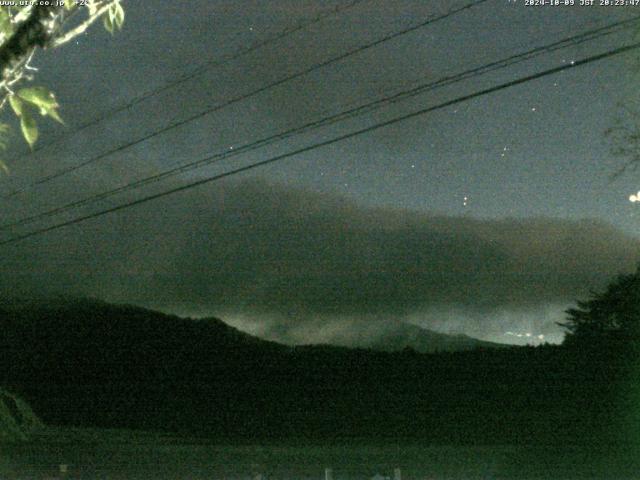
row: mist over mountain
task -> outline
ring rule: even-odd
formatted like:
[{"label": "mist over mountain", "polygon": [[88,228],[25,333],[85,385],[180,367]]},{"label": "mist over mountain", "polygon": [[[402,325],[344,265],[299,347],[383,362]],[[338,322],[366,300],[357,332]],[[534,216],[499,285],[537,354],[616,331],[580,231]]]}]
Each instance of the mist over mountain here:
[{"label": "mist over mountain", "polygon": [[[483,341],[460,333],[442,333],[384,316],[368,316],[358,319],[342,317],[330,320],[307,320],[284,322],[279,319],[271,319],[267,316],[264,320],[259,322],[242,321],[236,322],[258,337],[291,345],[307,345],[311,343],[387,351],[399,351],[408,348],[424,353],[447,352],[470,350],[478,348],[497,348],[510,346],[512,343],[499,343]],[[512,340],[506,336],[504,340]]]},{"label": "mist over mountain", "polygon": [[334,341],[334,344],[352,347],[367,348],[386,351],[399,351],[405,348],[411,348],[419,352],[427,353],[440,352],[449,352],[475,349],[480,348],[496,348],[505,347],[509,345],[492,342],[481,341],[463,334],[444,334],[420,327],[400,322],[392,322],[384,329],[378,330],[374,336],[368,336],[366,330],[351,337],[345,338],[343,342]]}]

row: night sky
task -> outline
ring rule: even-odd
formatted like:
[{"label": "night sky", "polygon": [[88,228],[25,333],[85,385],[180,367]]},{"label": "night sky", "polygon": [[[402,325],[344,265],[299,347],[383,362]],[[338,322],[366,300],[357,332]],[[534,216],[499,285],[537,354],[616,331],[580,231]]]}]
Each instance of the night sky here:
[{"label": "night sky", "polygon": [[[525,343],[541,335],[551,342],[560,342],[563,310],[618,273],[633,270],[639,258],[640,207],[628,198],[640,189],[637,172],[610,178],[625,160],[614,156],[604,131],[619,122],[634,127],[639,65],[636,51],[578,67],[442,109],[175,195],[3,246],[0,250],[0,278],[4,295],[90,295],[117,302],[128,302],[186,315],[216,315],[241,328],[270,338],[304,343],[329,340],[352,329],[369,329],[393,319],[497,341]],[[1,178],[3,225],[259,139],[397,92],[636,15],[640,7],[529,7],[521,1],[491,0],[236,103],[41,185],[34,182],[162,128],[365,44],[472,2],[454,1],[365,0],[349,8],[347,1],[196,1],[128,2],[125,29],[112,36],[97,26],[73,44],[37,56],[35,82],[56,91],[67,127],[43,123],[38,151],[30,154],[17,134],[6,157],[11,173]],[[638,41],[638,26],[461,82],[201,168],[26,225],[2,229],[0,240],[9,238],[316,143],[473,92]],[[325,13],[324,19],[241,57],[219,65],[75,134],[81,125],[214,62]]]}]

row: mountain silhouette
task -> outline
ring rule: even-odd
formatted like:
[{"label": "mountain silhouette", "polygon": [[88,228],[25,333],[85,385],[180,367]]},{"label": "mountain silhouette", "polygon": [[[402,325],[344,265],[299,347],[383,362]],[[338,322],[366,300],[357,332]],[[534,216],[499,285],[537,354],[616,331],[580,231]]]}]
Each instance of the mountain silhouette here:
[{"label": "mountain silhouette", "polygon": [[[430,333],[410,328],[389,338],[389,344],[409,346],[394,352],[326,345],[287,346],[250,336],[214,318],[196,320],[169,315],[129,305],[111,305],[97,300],[61,300],[5,302],[0,308],[0,385],[19,395],[47,425],[150,430],[207,437],[222,442],[273,441],[322,441],[400,438],[442,443],[541,443],[579,441],[591,438],[590,432],[597,431],[600,438],[611,442],[619,427],[611,422],[613,407],[603,392],[621,378],[615,369],[594,375],[593,368],[603,369],[603,361],[590,365],[570,350],[557,346],[484,348],[454,352],[420,353],[418,339],[431,338]],[[406,345],[408,337],[416,348]]]}]

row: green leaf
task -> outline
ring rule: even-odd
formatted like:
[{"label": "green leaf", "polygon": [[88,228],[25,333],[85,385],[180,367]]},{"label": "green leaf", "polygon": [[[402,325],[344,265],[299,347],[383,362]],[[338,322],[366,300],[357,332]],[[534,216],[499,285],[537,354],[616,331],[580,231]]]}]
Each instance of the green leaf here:
[{"label": "green leaf", "polygon": [[63,120],[56,109],[51,109],[47,111],[46,112],[45,114],[52,118],[56,121],[63,125],[65,124]]},{"label": "green leaf", "polygon": [[9,102],[16,116],[21,117],[24,110],[24,103],[19,97],[12,93],[9,97]]},{"label": "green leaf", "polygon": [[[9,125],[4,123],[0,123],[0,150],[6,150],[7,144],[7,138],[9,135],[10,129]],[[7,164],[0,158],[0,170],[4,171],[7,174],[9,174],[9,170]]]},{"label": "green leaf", "polygon": [[105,28],[109,33],[113,34],[114,30],[114,25],[109,15],[104,15],[103,18],[103,23]]},{"label": "green leaf", "polygon": [[9,125],[5,123],[0,123],[0,150],[6,150],[7,147],[7,143],[9,135],[10,135],[11,129]]},{"label": "green leaf", "polygon": [[21,99],[26,101],[38,108],[40,112],[43,116],[49,116],[55,120],[63,124],[64,123],[57,111],[59,105],[53,93],[44,87],[29,87],[19,91],[18,95]]},{"label": "green leaf", "polygon": [[122,6],[118,1],[114,6],[115,11],[114,14],[113,22],[117,27],[118,29],[122,29],[122,27],[124,23],[125,18],[125,14],[124,10]]},{"label": "green leaf", "polygon": [[103,22],[106,30],[113,34],[116,29],[121,29],[124,22],[125,16],[124,10],[119,1],[115,0],[109,7],[107,13],[103,17]]},{"label": "green leaf", "polygon": [[17,94],[19,97],[41,109],[47,110],[56,108],[59,106],[55,97],[54,94],[45,87],[30,87],[19,90]]},{"label": "green leaf", "polygon": [[20,118],[21,122],[21,128],[24,138],[32,149],[38,138],[38,129],[35,121],[33,117],[29,111],[25,109],[22,113],[22,115]]}]

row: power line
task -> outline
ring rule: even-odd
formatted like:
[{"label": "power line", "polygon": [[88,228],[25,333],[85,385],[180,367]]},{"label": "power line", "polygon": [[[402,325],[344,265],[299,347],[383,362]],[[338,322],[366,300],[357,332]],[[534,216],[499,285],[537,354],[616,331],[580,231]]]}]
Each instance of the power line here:
[{"label": "power line", "polygon": [[523,62],[544,54],[600,38],[633,26],[640,20],[640,15],[631,19],[617,22],[585,32],[496,61],[473,68],[457,74],[444,77],[436,81],[419,85],[411,89],[400,92],[305,124],[240,146],[230,151],[226,151],[164,171],[158,174],[135,181],[123,186],[68,203],[62,206],[5,224],[0,225],[0,231],[9,228],[28,224],[40,219],[56,215],[65,211],[101,200],[123,192],[139,188],[150,183],[155,182],[225,159],[257,149],[289,137],[371,112],[388,104],[398,102],[441,87],[452,84]]},{"label": "power line", "polygon": [[352,56],[434,23],[448,18],[461,12],[486,2],[490,0],[475,0],[469,3],[437,16],[430,16],[424,21],[400,31],[389,34],[379,39],[360,46],[347,52],[292,74],[245,94],[240,95],[199,113],[174,123],[167,125],[144,136],[100,154],[74,166],[64,169],[35,181],[31,186],[40,185],[73,172],[91,164],[162,134],[234,104],[240,102],[290,81],[304,76],[325,67],[346,59]]},{"label": "power line", "polygon": [[11,244],[35,236],[138,205],[170,195],[187,190],[260,167],[330,145],[407,120],[460,103],[534,80],[566,70],[625,53],[640,47],[640,42],[621,47],[599,54],[523,77],[456,98],[433,106],[422,109],[339,136],[257,162],[164,191],[106,209],[79,217],[1,241],[0,245]]},{"label": "power line", "polygon": [[[112,109],[81,125],[72,131],[62,135],[50,142],[38,145],[29,155],[33,154],[59,143],[69,136],[74,135],[88,128],[100,123],[153,97],[159,95],[184,83],[196,77],[213,68],[222,66],[307,28],[333,15],[337,15],[360,4],[370,0],[354,0],[343,6],[337,6],[319,14],[314,17],[295,26],[286,28],[272,36],[232,53],[202,64],[190,72],[176,79],[140,95],[129,101],[125,104]],[[0,198],[7,198],[22,192],[15,191]]]}]

